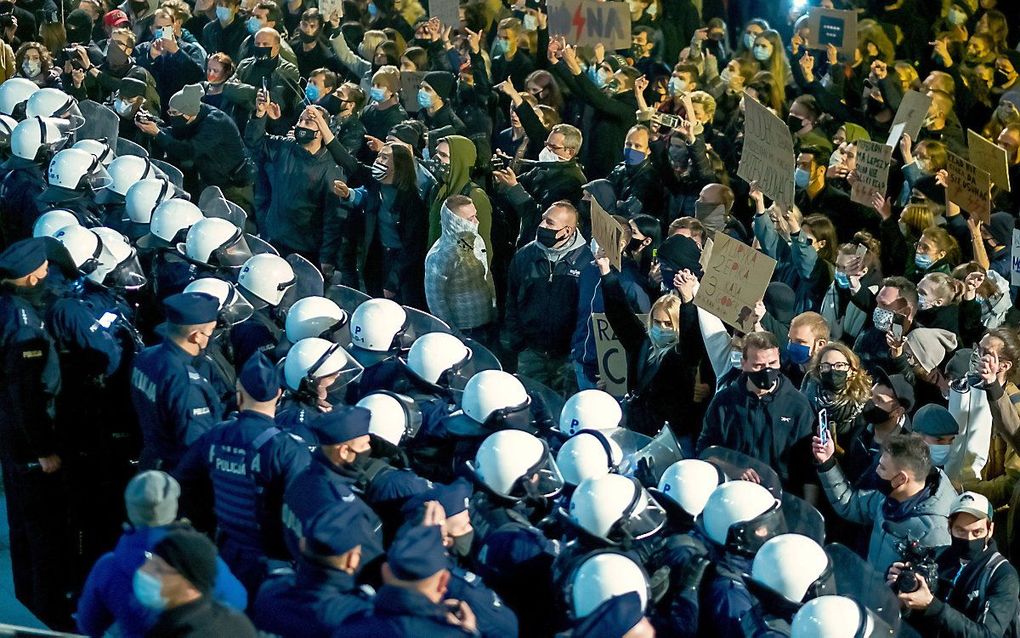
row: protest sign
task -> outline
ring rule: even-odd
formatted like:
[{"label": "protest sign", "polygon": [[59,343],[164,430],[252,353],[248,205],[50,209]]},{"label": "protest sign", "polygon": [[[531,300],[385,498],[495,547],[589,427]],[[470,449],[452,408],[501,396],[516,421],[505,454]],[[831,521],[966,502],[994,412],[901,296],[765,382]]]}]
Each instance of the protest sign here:
[{"label": "protest sign", "polygon": [[[617,337],[604,313],[592,313],[592,325],[594,329],[599,378],[605,383],[605,391],[617,398],[623,398],[627,392],[627,359],[626,352]],[[647,322],[647,314],[636,315],[642,323]]]},{"label": "protest sign", "polygon": [[857,45],[857,16],[856,12],[813,7],[808,14],[807,26],[809,33],[807,47],[815,49],[823,49],[830,44],[837,48],[846,58],[852,59]]},{"label": "protest sign", "polygon": [[987,223],[990,218],[990,192],[991,184],[989,174],[956,154],[947,152],[947,167],[949,178],[947,189],[947,200],[956,204],[982,222]]},{"label": "protest sign", "polygon": [[988,172],[992,183],[1005,191],[1011,191],[1006,151],[991,141],[972,130],[968,130],[968,144],[970,161],[979,168]]},{"label": "protest sign", "polygon": [[623,232],[619,225],[601,206],[593,197],[591,203],[591,221],[592,235],[611,263],[618,271],[622,269],[620,240]]},{"label": "protest sign", "polygon": [[857,151],[856,166],[857,180],[852,184],[851,197],[852,201],[868,207],[872,205],[873,196],[877,193],[885,195],[892,152],[892,148],[880,143],[863,139],[857,141]]},{"label": "protest sign", "polygon": [[548,16],[548,28],[550,36],[564,36],[568,44],[593,46],[601,42],[607,51],[630,48],[632,44],[631,37],[631,18],[628,3],[615,1],[601,2],[594,0],[549,0],[547,4]]},{"label": "protest sign", "polygon": [[[905,125],[902,132],[910,136],[913,143],[917,142],[919,133],[932,99],[925,94],[911,90],[904,95],[893,121],[891,128],[895,129],[897,125],[901,123]],[[900,140],[898,138],[889,146],[894,146]]]},{"label": "protest sign", "polygon": [[738,168],[737,175],[750,183],[756,181],[764,194],[776,201],[785,212],[793,206],[795,191],[794,182],[795,158],[792,138],[788,126],[783,121],[745,92],[744,96],[745,114],[743,149]]},{"label": "protest sign", "polygon": [[1010,282],[1012,286],[1020,286],[1020,229],[1014,229],[1012,235],[1011,267],[1010,274]]},{"label": "protest sign", "polygon": [[430,17],[438,18],[444,27],[451,27],[458,30],[461,26],[459,7],[459,0],[429,0],[428,5]]},{"label": "protest sign", "polygon": [[323,17],[324,20],[328,20],[332,15],[336,14],[343,15],[343,0],[319,0],[318,8],[320,13]]},{"label": "protest sign", "polygon": [[[417,99],[417,95],[424,73],[419,71],[400,71],[400,91],[401,103],[407,113],[417,113],[420,109]],[[449,96],[442,96],[445,100]]]},{"label": "protest sign", "polygon": [[729,325],[743,332],[751,332],[755,323],[754,308],[758,301],[762,299],[776,265],[776,260],[723,233],[716,233],[711,258],[694,299],[695,305],[715,315]]},{"label": "protest sign", "polygon": [[886,142],[886,146],[894,147],[897,145],[904,132],[906,126],[906,122],[901,122],[891,127],[889,135]]}]

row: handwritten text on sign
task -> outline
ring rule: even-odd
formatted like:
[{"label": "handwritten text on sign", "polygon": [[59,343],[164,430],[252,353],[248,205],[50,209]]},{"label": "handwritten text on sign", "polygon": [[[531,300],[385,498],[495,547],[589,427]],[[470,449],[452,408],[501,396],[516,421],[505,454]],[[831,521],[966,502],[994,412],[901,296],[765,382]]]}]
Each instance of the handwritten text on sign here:
[{"label": "handwritten text on sign", "polygon": [[857,160],[856,164],[857,180],[852,184],[851,199],[855,202],[870,207],[875,194],[885,194],[887,186],[888,176],[892,152],[892,148],[880,143],[862,139],[857,141]]},{"label": "handwritten text on sign", "polygon": [[756,180],[763,193],[777,202],[785,211],[793,205],[795,192],[794,181],[795,158],[792,138],[788,126],[781,120],[747,93],[744,94],[745,114],[743,149],[738,168],[738,176],[750,183]]},{"label": "handwritten text on sign", "polygon": [[1011,267],[1010,276],[1010,283],[1014,286],[1020,286],[1020,229],[1014,229],[1012,235]]},{"label": "handwritten text on sign", "polygon": [[[623,398],[627,392],[627,359],[626,352],[617,337],[604,313],[592,313],[592,323],[596,339],[596,349],[598,360],[599,379],[605,383],[605,391],[617,398]],[[642,322],[647,321],[647,315],[637,315]]]},{"label": "handwritten text on sign", "polygon": [[631,45],[631,18],[628,4],[624,2],[599,2],[595,0],[549,0],[547,5],[548,9],[548,29],[551,36],[564,36],[569,44],[593,46],[601,42],[607,51],[619,49],[629,49]]},{"label": "handwritten text on sign", "polygon": [[956,204],[980,221],[987,223],[990,218],[990,191],[991,185],[989,173],[950,151],[947,155],[947,167],[949,175],[949,181],[947,189],[947,199]]},{"label": "handwritten text on sign", "polygon": [[727,324],[743,332],[751,332],[755,323],[754,308],[758,301],[762,299],[776,265],[776,260],[722,233],[716,233],[712,256],[694,300],[697,306],[717,316]]}]

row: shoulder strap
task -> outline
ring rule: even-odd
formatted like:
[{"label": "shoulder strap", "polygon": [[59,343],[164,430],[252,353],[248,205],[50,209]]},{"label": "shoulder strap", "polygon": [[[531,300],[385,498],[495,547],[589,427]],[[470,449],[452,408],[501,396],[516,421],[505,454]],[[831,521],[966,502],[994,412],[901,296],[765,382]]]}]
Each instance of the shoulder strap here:
[{"label": "shoulder strap", "polygon": [[379,459],[374,459],[362,473],[364,478],[364,483],[366,486],[372,483],[376,477],[388,470],[394,470],[388,463]]},{"label": "shoulder strap", "polygon": [[257,452],[274,437],[282,431],[277,426],[273,426],[266,429],[255,438],[252,444],[254,452]]},{"label": "shoulder strap", "polygon": [[979,610],[982,615],[982,621],[988,610],[987,589],[992,576],[1002,564],[1007,562],[1005,558],[997,552],[989,559],[984,568],[978,586],[978,596],[977,601]]}]

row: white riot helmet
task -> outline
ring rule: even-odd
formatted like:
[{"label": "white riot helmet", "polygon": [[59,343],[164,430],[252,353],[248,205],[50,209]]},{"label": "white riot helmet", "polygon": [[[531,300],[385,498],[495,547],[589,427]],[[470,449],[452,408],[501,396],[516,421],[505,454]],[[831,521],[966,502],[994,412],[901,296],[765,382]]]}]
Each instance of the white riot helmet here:
[{"label": "white riot helmet", "polygon": [[251,256],[242,229],[225,219],[212,217],[199,220],[189,229],[184,244],[178,244],[178,251],[189,259],[205,264],[224,267],[241,267]]},{"label": "white riot helmet", "polygon": [[792,603],[799,603],[815,598],[824,593],[833,593],[835,589],[831,576],[831,564],[828,556],[823,548],[811,538],[798,534],[781,534],[770,539],[759,548],[752,563],[751,580],[758,585],[763,587]]},{"label": "white riot helmet", "polygon": [[63,91],[55,88],[41,88],[30,95],[26,104],[26,118],[35,117],[66,117],[71,114],[76,114],[80,117],[77,107],[77,100]]},{"label": "white riot helmet", "polygon": [[311,296],[300,299],[293,304],[288,311],[285,324],[285,328],[287,340],[292,343],[311,337],[319,337],[345,324],[348,318],[347,313],[335,302],[325,297],[319,296]]},{"label": "white riot helmet", "polygon": [[10,116],[14,116],[16,107],[29,99],[31,95],[40,90],[40,87],[30,80],[23,78],[14,77],[6,80],[0,84],[0,114]]},{"label": "white riot helmet", "polygon": [[557,464],[567,484],[576,486],[587,479],[599,477],[616,471],[624,456],[621,448],[617,443],[598,430],[582,430],[563,443],[556,457]]},{"label": "white riot helmet", "polygon": [[728,549],[751,557],[762,544],[777,533],[785,532],[780,501],[761,485],[747,481],[738,480],[724,483],[716,488],[709,497],[701,514],[700,522],[708,538],[715,543]]},{"label": "white riot helmet", "polygon": [[357,407],[363,407],[371,411],[369,433],[378,437],[394,446],[399,447],[403,441],[409,440],[415,436],[422,423],[421,414],[410,397],[385,391],[368,394],[357,403]]},{"label": "white riot helmet", "polygon": [[94,231],[77,224],[73,224],[60,229],[55,233],[54,238],[62,244],[69,254],[76,269],[84,276],[90,276],[99,268],[103,247],[102,240]]},{"label": "white riot helmet", "polygon": [[465,386],[460,405],[466,416],[483,425],[490,417],[508,414],[521,411],[530,405],[530,397],[521,381],[509,373],[498,370],[484,370],[471,377]]},{"label": "white riot helmet", "polygon": [[183,199],[170,199],[160,203],[152,213],[149,225],[149,234],[138,241],[139,245],[145,247],[168,246],[175,242],[179,233],[189,228],[203,218],[202,213],[195,204]]},{"label": "white riot helmet", "polygon": [[9,148],[10,146],[11,136],[18,123],[18,121],[11,117],[6,115],[0,114],[0,147]]},{"label": "white riot helmet", "polygon": [[407,357],[407,365],[412,372],[427,383],[438,385],[443,375],[449,371],[455,371],[464,365],[471,357],[471,350],[459,339],[451,334],[440,332],[431,332],[418,337],[410,347]]},{"label": "white riot helmet", "polygon": [[229,282],[213,277],[203,277],[191,282],[185,287],[184,292],[200,292],[216,297],[219,302],[219,319],[228,326],[242,322],[250,318],[254,311],[253,307],[236,289],[234,285]]},{"label": "white riot helmet", "polygon": [[80,224],[76,216],[71,212],[65,209],[54,209],[42,214],[36,221],[33,226],[33,237],[54,237],[59,230],[67,226],[78,226]]},{"label": "white riot helmet", "polygon": [[273,254],[266,253],[253,256],[246,261],[242,267],[238,276],[238,285],[241,291],[256,308],[267,306],[275,307],[279,305],[288,289],[296,283],[296,277],[293,269],[289,263],[283,258]]},{"label": "white riot helmet", "polygon": [[806,603],[794,616],[791,627],[790,638],[867,638],[873,635],[875,628],[874,618],[854,600],[843,596],[828,595],[816,598]]},{"label": "white riot helmet", "polygon": [[81,192],[87,185],[94,190],[108,185],[110,181],[109,174],[97,156],[79,148],[72,147],[57,152],[50,162],[47,173],[47,182],[50,187],[56,187],[68,191]]},{"label": "white riot helmet", "polygon": [[658,482],[657,490],[664,498],[674,503],[693,519],[701,514],[709,498],[718,485],[725,481],[725,477],[715,465],[699,459],[683,459],[672,464],[663,473]]},{"label": "white riot helmet", "polygon": [[482,443],[475,455],[474,463],[468,463],[469,468],[481,483],[496,495],[515,501],[531,497],[552,497],[562,489],[563,479],[546,443],[533,435],[519,430],[503,430],[489,435]]},{"label": "white riot helmet", "polygon": [[108,144],[102,141],[94,139],[83,139],[76,142],[71,148],[83,150],[96,156],[104,166],[109,167],[115,158],[115,154]]},{"label": "white riot helmet", "polygon": [[372,352],[389,352],[399,345],[399,338],[406,331],[407,313],[398,303],[388,299],[374,298],[365,301],[354,310],[351,317],[351,333],[352,345]]},{"label": "white riot helmet", "polygon": [[159,177],[159,173],[148,158],[131,155],[123,155],[114,159],[109,165],[109,173],[113,182],[106,189],[124,197],[130,187],[138,181]]},{"label": "white riot helmet", "polygon": [[18,123],[11,135],[11,152],[13,156],[33,162],[40,158],[40,150],[53,150],[60,147],[67,139],[67,121],[54,118],[31,118]]},{"label": "white riot helmet", "polygon": [[99,259],[100,263],[98,268],[88,276],[93,282],[115,288],[131,290],[145,286],[146,280],[134,249],[127,238],[122,234],[112,229],[105,227],[98,227],[92,230],[100,237],[103,249]]},{"label": "white riot helmet", "polygon": [[339,373],[348,368],[350,358],[342,347],[324,339],[312,337],[299,341],[290,348],[284,360],[284,374],[287,387],[293,391],[312,391],[318,379]]},{"label": "white riot helmet", "polygon": [[662,529],[666,521],[666,513],[641,484],[635,479],[614,474],[606,474],[600,477],[583,480],[570,498],[569,519],[573,524],[595,538],[614,545],[628,545],[631,541],[647,538]]},{"label": "white riot helmet", "polygon": [[625,555],[613,552],[598,552],[585,559],[570,575],[568,600],[572,617],[578,620],[590,615],[604,603],[612,598],[632,592],[636,592],[640,596],[642,609],[647,607],[650,597],[650,589],[647,576],[641,566]]},{"label": "white riot helmet", "polygon": [[125,210],[130,221],[139,224],[149,224],[155,210],[160,204],[173,198],[174,194],[174,187],[168,180],[152,178],[137,181],[128,188],[125,195]]},{"label": "white riot helmet", "polygon": [[618,401],[609,394],[596,388],[578,392],[569,398],[564,405],[559,418],[559,428],[561,432],[570,436],[583,429],[598,430],[608,430],[618,427],[622,417],[622,410]]}]

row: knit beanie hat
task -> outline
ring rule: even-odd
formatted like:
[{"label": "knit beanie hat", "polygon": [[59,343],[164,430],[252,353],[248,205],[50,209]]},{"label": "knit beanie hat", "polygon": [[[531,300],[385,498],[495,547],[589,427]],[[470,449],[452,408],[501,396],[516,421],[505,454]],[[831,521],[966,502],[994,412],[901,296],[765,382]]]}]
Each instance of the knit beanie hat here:
[{"label": "knit beanie hat", "polygon": [[217,550],[210,540],[201,533],[191,529],[179,529],[170,532],[152,548],[152,553],[162,559],[204,595],[212,591],[215,583],[217,570]]},{"label": "knit beanie hat", "polygon": [[133,526],[157,527],[170,524],[176,519],[178,511],[178,501],[181,491],[179,483],[171,476],[161,471],[150,470],[137,475],[130,481],[125,490],[125,502],[128,519]]},{"label": "knit beanie hat", "polygon": [[185,115],[194,116],[199,113],[202,98],[205,94],[204,90],[200,84],[190,84],[185,86],[171,97],[169,101],[169,108],[177,111]]},{"label": "knit beanie hat", "polygon": [[946,357],[947,353],[951,352],[957,348],[957,338],[955,334],[943,329],[935,328],[917,328],[909,332],[906,336],[906,343],[917,362],[925,371],[929,372],[940,365]]},{"label": "knit beanie hat", "polygon": [[454,85],[454,77],[451,73],[443,71],[432,71],[425,74],[422,81],[430,86],[434,90],[437,95],[445,100],[449,100],[453,93]]}]

